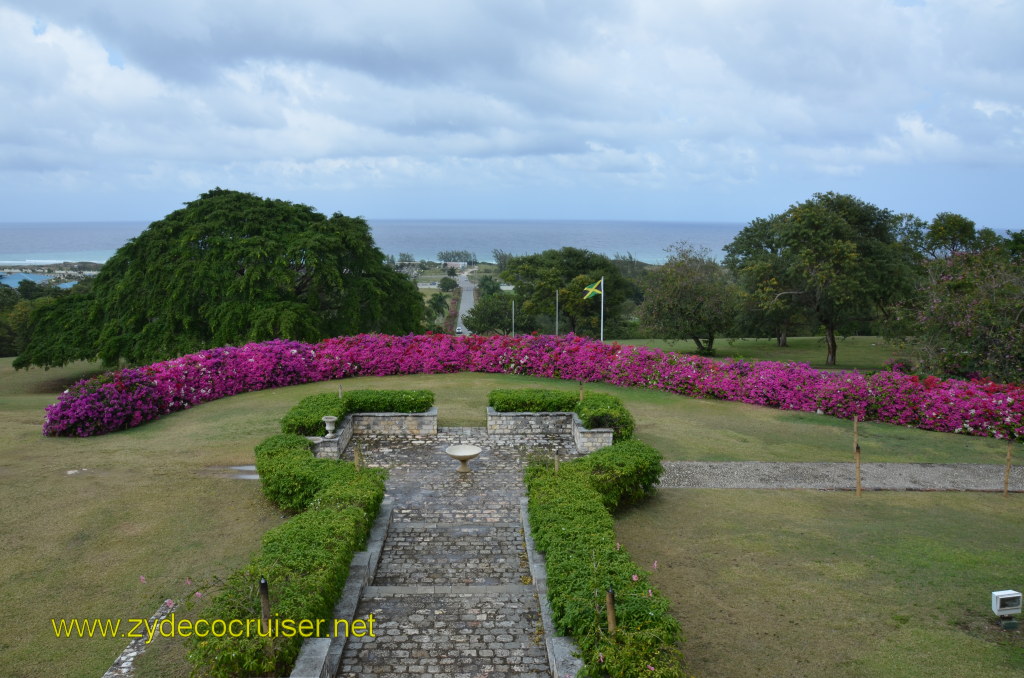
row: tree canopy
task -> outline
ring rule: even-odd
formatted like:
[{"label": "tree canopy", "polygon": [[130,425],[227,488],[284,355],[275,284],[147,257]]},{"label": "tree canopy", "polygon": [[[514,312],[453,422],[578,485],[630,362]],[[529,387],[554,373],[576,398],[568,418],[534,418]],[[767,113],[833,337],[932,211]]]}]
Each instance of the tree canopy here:
[{"label": "tree canopy", "polygon": [[547,250],[541,253],[509,258],[500,273],[501,278],[513,285],[518,296],[523,300],[521,309],[517,309],[517,327],[520,317],[531,318],[540,325],[544,318],[549,318],[552,329],[554,324],[556,289],[560,299],[559,309],[564,329],[583,335],[596,335],[599,331],[600,300],[592,298],[583,303],[584,287],[604,278],[605,327],[620,321],[620,309],[625,301],[638,295],[637,286],[623,277],[616,265],[606,256],[578,248],[565,247],[558,250]]},{"label": "tree canopy", "polygon": [[[517,298],[514,294],[501,291],[480,297],[462,319],[465,328],[476,334],[490,334],[494,333],[510,334],[512,330],[512,301]],[[530,326],[523,323],[520,315],[516,326],[520,332],[529,331]]]},{"label": "tree canopy", "polygon": [[946,258],[929,262],[916,307],[916,330],[915,343],[920,352],[925,369],[961,377],[980,376],[1015,383],[1024,383],[1024,266],[1013,261],[1004,249],[994,248],[979,253],[959,252]]},{"label": "tree canopy", "polygon": [[727,270],[716,262],[706,248],[698,249],[683,242],[669,248],[670,256],[665,264],[648,272],[645,284],[644,301],[640,308],[641,322],[653,336],[668,340],[687,338],[693,339],[701,355],[714,355],[714,340],[733,326],[739,299],[738,291]]},{"label": "tree canopy", "polygon": [[384,264],[384,255],[375,247],[366,221],[336,213],[329,218],[308,206],[217,188],[153,224],[117,251],[96,277],[92,292],[82,298],[63,297],[45,311],[51,321],[68,311],[75,321],[88,324],[74,335],[67,322],[40,322],[15,366],[57,366],[74,359],[99,357],[106,363],[143,363],[217,346],[280,338],[314,341],[331,336],[364,332],[406,333],[419,329],[424,304],[414,284]]},{"label": "tree canopy", "polygon": [[760,307],[766,311],[778,311],[785,303],[803,311],[825,328],[827,351],[826,364],[835,364],[836,332],[872,321],[881,309],[889,306],[908,294],[913,282],[914,253],[897,239],[902,217],[852,196],[829,192],[815,194],[813,198],[792,206],[783,214],[752,222],[726,249],[729,263],[744,283],[748,293],[756,297]]}]

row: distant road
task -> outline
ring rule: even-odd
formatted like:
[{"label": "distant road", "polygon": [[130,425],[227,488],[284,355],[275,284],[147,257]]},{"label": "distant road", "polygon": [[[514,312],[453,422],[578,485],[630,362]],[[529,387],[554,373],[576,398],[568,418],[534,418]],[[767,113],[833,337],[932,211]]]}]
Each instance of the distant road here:
[{"label": "distant road", "polygon": [[468,274],[476,269],[470,268],[466,272],[459,275],[458,279],[462,292],[458,315],[457,327],[465,328],[463,317],[473,308],[475,301],[475,293],[476,285],[469,280]]}]

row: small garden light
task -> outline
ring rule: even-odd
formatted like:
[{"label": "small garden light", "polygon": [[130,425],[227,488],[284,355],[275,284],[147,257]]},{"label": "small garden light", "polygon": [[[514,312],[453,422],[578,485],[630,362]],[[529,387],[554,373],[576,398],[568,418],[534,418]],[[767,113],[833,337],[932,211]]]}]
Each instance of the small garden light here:
[{"label": "small garden light", "polygon": [[1017,615],[1021,613],[1022,609],[1022,596],[1021,592],[1013,590],[1004,590],[992,592],[992,609],[995,614],[1000,617],[1002,629],[1011,630],[1018,628],[1018,621],[1013,619],[1013,615]]}]

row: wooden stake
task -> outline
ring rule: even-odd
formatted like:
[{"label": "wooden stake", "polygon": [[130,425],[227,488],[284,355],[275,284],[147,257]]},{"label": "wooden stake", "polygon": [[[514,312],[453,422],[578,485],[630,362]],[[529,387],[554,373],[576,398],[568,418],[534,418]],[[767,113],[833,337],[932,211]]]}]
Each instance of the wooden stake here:
[{"label": "wooden stake", "polygon": [[259,588],[259,595],[261,603],[261,625],[264,633],[268,638],[270,634],[270,617],[271,613],[269,595],[268,583],[265,577],[261,577]]},{"label": "wooden stake", "polygon": [[584,395],[583,386],[583,382],[579,380],[579,401],[582,402],[583,400]]},{"label": "wooden stake", "polygon": [[853,440],[856,475],[856,496],[860,497],[862,492],[861,477],[861,452],[858,441],[858,415],[855,414],[853,424]]},{"label": "wooden stake", "polygon": [[615,596],[613,589],[609,588],[606,594],[606,608],[608,628],[609,635],[615,635],[617,624],[614,606]]},{"label": "wooden stake", "polygon": [[1004,496],[1008,497],[1010,473],[1011,473],[1012,459],[1012,451],[1013,439],[1008,437],[1007,444],[1006,466],[1004,472]]},{"label": "wooden stake", "polygon": [[557,474],[559,470],[559,455],[558,450],[556,447],[554,450],[554,469]]}]

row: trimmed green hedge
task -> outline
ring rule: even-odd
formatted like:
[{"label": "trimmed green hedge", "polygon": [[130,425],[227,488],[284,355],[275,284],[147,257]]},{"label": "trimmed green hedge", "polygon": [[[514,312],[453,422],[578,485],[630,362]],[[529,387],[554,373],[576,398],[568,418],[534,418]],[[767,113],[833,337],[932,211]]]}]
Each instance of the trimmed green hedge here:
[{"label": "trimmed green hedge", "polygon": [[322,416],[329,415],[338,417],[339,423],[346,413],[342,399],[335,393],[319,393],[305,397],[284,416],[281,422],[281,432],[308,436],[326,436],[326,427],[322,420]]},{"label": "trimmed green hedge", "polygon": [[585,392],[581,401],[575,392],[541,389],[498,389],[490,392],[488,399],[489,406],[500,412],[574,412],[578,414],[584,426],[589,429],[600,428],[613,428],[613,441],[618,442],[632,438],[635,428],[635,422],[631,414],[617,397],[604,393]]},{"label": "trimmed green hedge", "polygon": [[585,427],[590,429],[597,428],[614,428],[613,441],[618,442],[632,438],[635,428],[635,422],[630,412],[617,397],[607,394],[586,392],[582,401],[578,402],[575,409]]},{"label": "trimmed green hedge", "polygon": [[[262,546],[247,565],[229,576],[223,587],[202,612],[206,621],[259,619],[262,612],[257,589],[261,575],[268,580],[273,616],[285,620],[331,620],[334,606],[344,586],[352,556],[363,548],[384,494],[385,471],[381,469],[357,469],[349,462],[313,458],[309,441],[297,434],[280,434],[265,440],[256,449],[257,466],[266,496],[283,509],[302,512],[263,535]],[[209,637],[190,637],[188,657],[198,675],[218,677],[288,675],[304,640],[300,637]]]},{"label": "trimmed green hedge", "polygon": [[327,415],[337,416],[339,421],[347,414],[358,412],[387,412],[418,413],[427,411],[433,406],[434,393],[424,390],[358,390],[345,392],[343,398],[334,393],[321,393],[305,397],[283,417],[281,424],[282,433],[290,433],[306,436],[324,436],[327,431],[321,417]]},{"label": "trimmed green hedge", "polygon": [[345,391],[343,399],[346,413],[363,412],[423,413],[430,409],[434,403],[434,395],[431,391],[423,390],[360,390],[356,391]]},{"label": "trimmed green hedge", "polygon": [[579,403],[579,398],[575,393],[568,391],[541,389],[497,389],[490,392],[488,398],[488,405],[499,412],[572,412]]},{"label": "trimmed green hedge", "polygon": [[[531,530],[539,550],[545,553],[549,592],[554,624],[560,633],[572,635],[580,647],[587,676],[680,678],[683,674],[682,657],[677,648],[681,628],[669,612],[669,601],[652,587],[648,576],[616,542],[613,519],[609,511],[649,495],[661,474],[660,453],[643,443],[629,440],[598,451],[591,455],[562,465],[559,472],[541,462],[533,462],[526,470]],[[616,592],[617,633],[612,637],[607,632],[604,599],[609,588]]]}]

